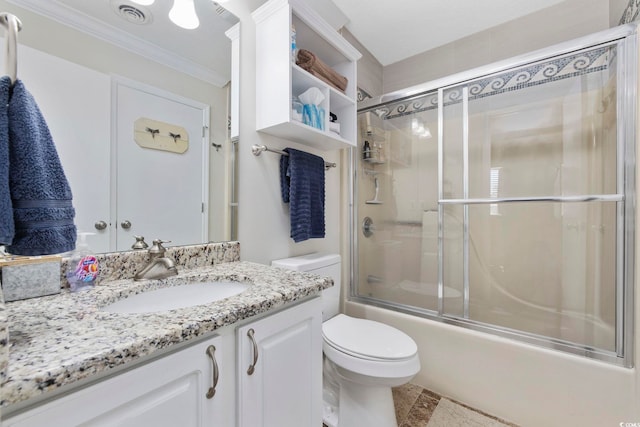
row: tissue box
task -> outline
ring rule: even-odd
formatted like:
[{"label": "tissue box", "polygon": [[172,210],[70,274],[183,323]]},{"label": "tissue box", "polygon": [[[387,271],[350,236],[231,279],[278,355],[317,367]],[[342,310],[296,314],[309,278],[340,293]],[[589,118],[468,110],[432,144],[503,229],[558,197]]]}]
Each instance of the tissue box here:
[{"label": "tissue box", "polygon": [[7,302],[60,293],[61,256],[43,256],[41,257],[23,257],[4,260],[0,260],[0,281],[5,302]]}]

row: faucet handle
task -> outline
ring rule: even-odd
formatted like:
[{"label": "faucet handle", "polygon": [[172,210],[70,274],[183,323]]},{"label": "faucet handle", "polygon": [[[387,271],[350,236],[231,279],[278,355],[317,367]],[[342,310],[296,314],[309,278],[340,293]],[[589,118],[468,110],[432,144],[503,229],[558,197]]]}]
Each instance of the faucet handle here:
[{"label": "faucet handle", "polygon": [[148,248],[148,244],[144,241],[144,237],[142,236],[133,236],[136,240],[134,244],[130,247],[134,250],[140,250]]},{"label": "faucet handle", "polygon": [[171,243],[171,241],[165,241],[158,239],[154,240],[153,239],[153,244],[149,250],[149,253],[154,255],[163,256],[166,250],[166,248],[161,244],[166,243]]}]

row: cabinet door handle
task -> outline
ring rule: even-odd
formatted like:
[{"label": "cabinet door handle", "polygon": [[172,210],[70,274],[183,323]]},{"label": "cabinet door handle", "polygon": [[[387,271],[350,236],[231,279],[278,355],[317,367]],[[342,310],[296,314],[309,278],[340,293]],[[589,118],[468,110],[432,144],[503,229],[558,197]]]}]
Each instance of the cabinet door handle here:
[{"label": "cabinet door handle", "polygon": [[251,364],[248,369],[246,374],[251,375],[254,373],[256,364],[258,360],[258,347],[256,342],[254,336],[255,331],[253,329],[249,329],[247,333],[247,335],[251,341],[253,348],[253,360],[252,364]]},{"label": "cabinet door handle", "polygon": [[215,352],[216,348],[212,345],[209,345],[206,350],[206,355],[210,358],[212,366],[213,376],[213,383],[206,394],[206,399],[211,399],[215,394],[218,381],[219,377],[219,371],[217,363],[215,357]]}]

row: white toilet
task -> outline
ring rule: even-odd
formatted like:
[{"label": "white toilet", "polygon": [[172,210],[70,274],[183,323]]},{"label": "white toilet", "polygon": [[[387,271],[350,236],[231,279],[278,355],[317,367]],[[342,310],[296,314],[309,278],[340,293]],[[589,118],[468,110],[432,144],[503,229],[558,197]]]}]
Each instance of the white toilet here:
[{"label": "white toilet", "polygon": [[325,355],[323,377],[323,421],[329,427],[393,427],[397,426],[391,388],[409,382],[420,370],[416,343],[406,334],[392,327],[379,322],[351,317],[339,313],[341,278],[340,255],[311,254],[303,256],[272,261],[273,266],[331,277],[334,281],[333,287],[323,291],[323,350]]}]

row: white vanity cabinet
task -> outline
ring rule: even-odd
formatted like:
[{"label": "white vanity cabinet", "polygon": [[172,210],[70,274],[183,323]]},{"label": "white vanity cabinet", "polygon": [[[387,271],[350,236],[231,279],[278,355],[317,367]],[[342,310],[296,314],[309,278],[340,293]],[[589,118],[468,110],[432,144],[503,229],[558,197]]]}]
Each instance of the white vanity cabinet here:
[{"label": "white vanity cabinet", "polygon": [[275,314],[237,328],[238,355],[237,359],[238,383],[238,427],[322,427],[322,306],[320,297],[311,300]]},{"label": "white vanity cabinet", "polygon": [[[82,425],[88,427],[141,427],[146,426],[169,427],[228,427],[234,424],[234,347],[232,333],[227,336],[218,336],[186,348],[52,401],[11,418],[3,422],[3,427],[66,427]],[[213,396],[209,391],[215,382],[217,370],[217,382]]]},{"label": "white vanity cabinet", "polygon": [[[322,400],[322,303],[318,296],[297,304],[284,307],[278,311],[221,328],[213,337],[156,358],[143,364],[56,398],[26,411],[12,415],[1,423],[2,427],[148,427],[257,427],[264,426],[281,427],[322,426],[321,404]],[[255,366],[251,374],[247,372],[249,365]],[[209,392],[215,384],[215,393]],[[249,330],[254,338],[249,340]]]},{"label": "white vanity cabinet", "polygon": [[[348,148],[356,145],[357,135],[356,115],[357,87],[356,62],[362,55],[307,4],[299,0],[270,0],[253,12],[252,16],[256,25],[256,112],[257,130],[324,150]],[[349,80],[345,92],[334,87],[295,64],[293,56],[291,34],[295,27],[296,48],[311,51],[318,59]],[[312,87],[318,88],[325,98],[319,105],[324,110],[323,129],[314,128],[299,121],[292,111],[292,100]],[[330,113],[335,114],[340,125],[340,134],[330,131],[329,123]]]}]

